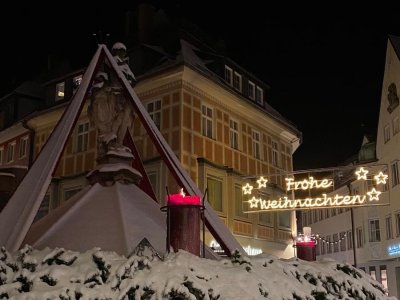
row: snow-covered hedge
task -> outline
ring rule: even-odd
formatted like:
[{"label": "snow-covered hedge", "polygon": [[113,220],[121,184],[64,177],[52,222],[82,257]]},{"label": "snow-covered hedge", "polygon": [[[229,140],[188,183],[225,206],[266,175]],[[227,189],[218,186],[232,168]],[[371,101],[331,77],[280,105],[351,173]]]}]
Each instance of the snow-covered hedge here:
[{"label": "snow-covered hedge", "polygon": [[287,261],[280,260],[273,256],[243,257],[235,253],[232,259],[219,261],[203,259],[182,251],[170,254],[163,260],[145,256],[133,256],[128,258],[109,252],[93,249],[84,253],[78,253],[58,248],[38,251],[27,246],[18,252],[13,254],[7,252],[3,247],[0,251],[0,299],[116,299],[120,300],[141,299],[270,299],[274,300],[287,299],[393,299],[385,295],[383,287],[362,271],[334,261],[308,262],[295,259]]}]

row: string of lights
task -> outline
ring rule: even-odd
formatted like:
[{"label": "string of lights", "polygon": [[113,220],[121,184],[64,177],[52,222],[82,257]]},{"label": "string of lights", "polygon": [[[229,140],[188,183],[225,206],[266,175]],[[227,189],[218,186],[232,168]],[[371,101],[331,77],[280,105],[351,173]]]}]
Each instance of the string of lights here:
[{"label": "string of lights", "polygon": [[314,235],[315,239],[316,239],[324,243],[331,244],[331,245],[340,243],[347,237],[347,233],[344,233],[344,234],[339,240],[335,241],[330,241],[325,239],[325,238],[319,236],[321,235],[317,234]]}]

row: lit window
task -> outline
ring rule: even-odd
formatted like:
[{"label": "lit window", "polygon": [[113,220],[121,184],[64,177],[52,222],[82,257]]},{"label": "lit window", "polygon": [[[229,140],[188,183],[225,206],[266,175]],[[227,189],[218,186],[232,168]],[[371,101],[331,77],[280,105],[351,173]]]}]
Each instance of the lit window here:
[{"label": "lit window", "polygon": [[381,265],[380,268],[380,272],[381,283],[384,287],[386,289],[388,288],[388,284],[387,273],[386,265]]},{"label": "lit window", "polygon": [[256,101],[257,103],[262,105],[263,103],[263,89],[257,86],[256,91]]},{"label": "lit window", "polygon": [[253,157],[257,159],[261,159],[260,142],[260,133],[257,131],[253,130],[252,133],[252,138],[253,153]]},{"label": "lit window", "polygon": [[160,129],[161,121],[161,100],[157,100],[147,103],[147,110],[150,116],[158,129]]},{"label": "lit window", "polygon": [[399,178],[398,165],[397,161],[391,164],[391,173],[392,183],[392,187],[393,187],[399,184]]},{"label": "lit window", "polygon": [[375,219],[373,220],[369,220],[369,241],[372,242],[379,242],[380,240],[380,234],[379,219]]},{"label": "lit window", "polygon": [[230,147],[235,148],[233,149],[238,149],[238,139],[239,137],[238,124],[237,122],[231,119],[229,122],[230,124]]},{"label": "lit window", "polygon": [[400,121],[399,117],[395,117],[393,120],[393,135],[397,134],[400,130]]},{"label": "lit window", "polygon": [[13,161],[14,161],[14,155],[16,146],[16,142],[15,141],[13,142],[9,144],[8,143],[7,152],[7,163],[9,163]]},{"label": "lit window", "polygon": [[88,150],[88,144],[89,128],[89,124],[88,122],[83,124],[78,125],[77,135],[76,152],[83,152]]},{"label": "lit window", "polygon": [[19,149],[19,158],[24,158],[27,154],[28,141],[28,137],[26,137],[28,136],[24,137],[20,140]]},{"label": "lit window", "polygon": [[225,66],[225,80],[228,84],[232,86],[233,84],[233,78],[232,73],[233,73],[231,68],[227,66]]},{"label": "lit window", "polygon": [[55,100],[58,101],[64,99],[65,85],[65,83],[63,82],[59,82],[61,83],[57,83],[56,88],[56,93]]},{"label": "lit window", "polygon": [[82,75],[77,75],[79,76],[75,76],[73,79],[73,94],[75,94],[79,87],[82,81]]},{"label": "lit window", "polygon": [[221,179],[214,177],[207,177],[207,189],[208,201],[213,208],[217,211],[222,212],[223,210],[222,199],[223,195],[222,184],[222,179]]},{"label": "lit window", "polygon": [[234,73],[234,79],[233,84],[234,88],[240,92],[242,91],[242,77],[239,73],[235,72]]},{"label": "lit window", "polygon": [[279,164],[279,146],[277,142],[276,141],[272,141],[272,163],[274,166],[278,166]]},{"label": "lit window", "polygon": [[370,276],[375,280],[376,280],[376,271],[375,266],[370,266],[369,269]]},{"label": "lit window", "polygon": [[248,84],[248,95],[250,99],[254,100],[255,98],[255,84],[253,82],[249,81]]},{"label": "lit window", "polygon": [[213,138],[213,109],[204,105],[202,105],[202,132],[203,136],[210,137],[208,138]]},{"label": "lit window", "polygon": [[243,196],[242,187],[239,185],[235,185],[234,190],[235,188],[235,216],[247,218],[248,216],[248,214],[243,213]]}]

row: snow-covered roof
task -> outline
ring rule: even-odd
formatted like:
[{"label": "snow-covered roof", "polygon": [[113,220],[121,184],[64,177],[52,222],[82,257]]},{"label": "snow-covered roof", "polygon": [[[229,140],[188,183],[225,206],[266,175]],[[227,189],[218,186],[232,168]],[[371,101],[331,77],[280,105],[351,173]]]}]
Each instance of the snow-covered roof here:
[{"label": "snow-covered roof", "polygon": [[39,249],[60,247],[83,252],[96,247],[109,251],[114,251],[122,255],[129,255],[142,239],[146,238],[159,253],[164,253],[166,249],[166,217],[160,210],[159,205],[134,184],[122,184],[117,182],[113,185],[105,187],[97,183],[82,190],[58,208],[32,225],[23,243],[31,245]]}]

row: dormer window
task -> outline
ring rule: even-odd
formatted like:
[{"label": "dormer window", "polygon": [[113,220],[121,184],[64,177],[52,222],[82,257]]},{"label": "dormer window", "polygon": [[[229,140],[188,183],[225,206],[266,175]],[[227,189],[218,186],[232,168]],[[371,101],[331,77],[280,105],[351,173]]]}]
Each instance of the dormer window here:
[{"label": "dormer window", "polygon": [[263,104],[263,89],[257,86],[256,93],[256,102],[261,105]]},{"label": "dormer window", "polygon": [[57,83],[56,88],[56,90],[55,101],[59,101],[64,99],[65,82],[59,82],[61,83]]},{"label": "dormer window", "polygon": [[255,84],[253,82],[249,81],[248,84],[248,95],[250,99],[255,100]]},{"label": "dormer window", "polygon": [[225,80],[228,84],[232,86],[233,84],[233,72],[231,68],[225,65]]},{"label": "dormer window", "polygon": [[234,88],[240,92],[242,91],[242,77],[239,73],[235,72],[234,73],[234,77],[233,84]]}]

